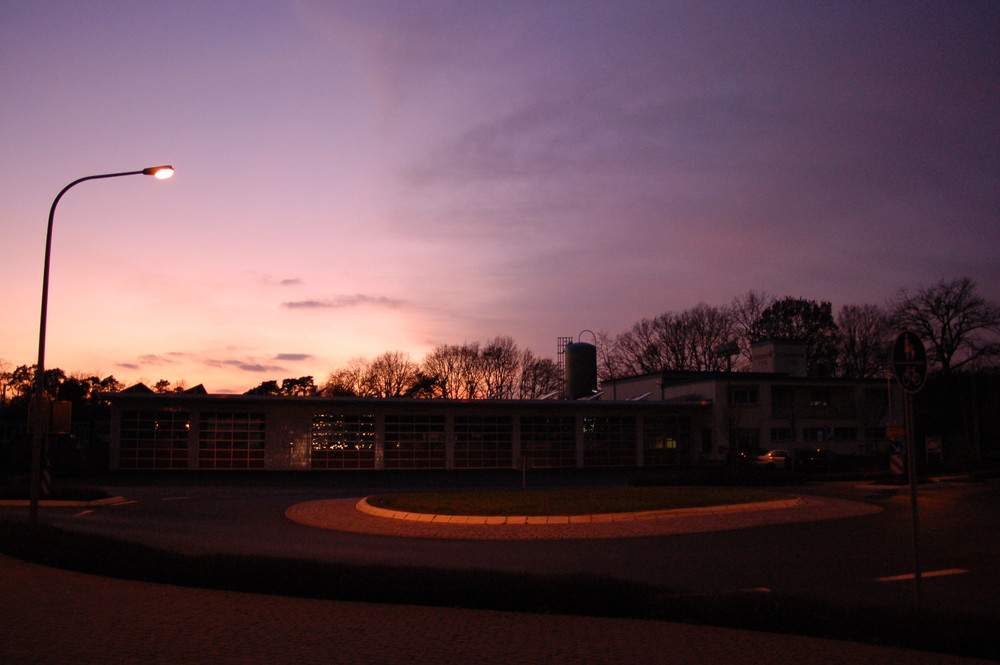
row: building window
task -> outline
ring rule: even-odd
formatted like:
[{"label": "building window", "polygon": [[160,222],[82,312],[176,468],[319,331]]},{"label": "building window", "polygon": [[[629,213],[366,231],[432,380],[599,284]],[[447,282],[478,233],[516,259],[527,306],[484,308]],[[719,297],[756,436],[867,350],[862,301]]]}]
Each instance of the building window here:
[{"label": "building window", "polygon": [[792,386],[780,386],[776,385],[771,387],[771,395],[772,407],[776,409],[791,409],[794,405],[794,391]]},{"label": "building window", "polygon": [[833,435],[835,440],[840,441],[857,441],[857,428],[853,427],[838,427],[834,429]]},{"label": "building window", "polygon": [[375,417],[371,415],[333,414],[315,414],[312,421],[311,452],[311,465],[313,469],[370,469],[375,467]]},{"label": "building window", "polygon": [[734,428],[730,434],[730,440],[731,452],[737,456],[755,454],[760,448],[760,433],[758,428]]},{"label": "building window", "polygon": [[636,426],[634,417],[602,416],[604,417],[584,417],[584,465],[589,466],[613,466],[634,465],[636,461]]},{"label": "building window", "polygon": [[828,387],[819,387],[810,389],[810,406],[815,407],[829,407],[831,403],[831,389]]},{"label": "building window", "polygon": [[264,469],[265,437],[265,416],[261,413],[235,412],[211,412],[201,414],[199,430],[199,468],[216,469]]},{"label": "building window", "polygon": [[533,467],[569,467],[576,466],[576,446],[575,419],[571,417],[547,416],[524,416],[521,420],[521,451]]},{"label": "building window", "polygon": [[775,427],[771,429],[771,444],[785,444],[793,441],[793,430],[789,427]]},{"label": "building window", "polygon": [[455,443],[454,464],[455,468],[509,468],[513,466],[512,439],[512,420],[510,416],[490,417],[473,417],[456,416],[454,420]]},{"label": "building window", "polygon": [[831,440],[832,435],[832,431],[830,427],[822,426],[824,427],[809,427],[803,428],[803,441],[810,443],[820,443]]},{"label": "building window", "polygon": [[188,467],[188,441],[191,423],[189,411],[184,410],[161,409],[157,410],[131,410],[122,412],[119,451],[119,468],[128,469],[183,469]]},{"label": "building window", "polygon": [[793,418],[795,414],[795,391],[793,386],[787,385],[776,385],[771,387],[771,414],[773,418],[780,419],[786,419]]},{"label": "building window", "polygon": [[887,441],[888,439],[886,427],[867,427],[865,430],[867,439],[871,441]]},{"label": "building window", "polygon": [[880,419],[884,417],[889,408],[889,394],[887,390],[883,388],[869,388],[865,390],[865,412],[870,419]]},{"label": "building window", "polygon": [[385,422],[384,468],[445,468],[445,449],[444,416],[416,415],[386,415]]},{"label": "building window", "polygon": [[682,464],[690,461],[691,429],[690,418],[668,416],[645,417],[643,425],[644,464],[648,466],[658,466]]},{"label": "building window", "polygon": [[732,405],[746,406],[757,405],[758,401],[758,390],[756,386],[730,386],[729,391],[729,403]]},{"label": "building window", "polygon": [[703,428],[701,431],[701,454],[707,456],[713,454],[713,433],[711,428]]}]

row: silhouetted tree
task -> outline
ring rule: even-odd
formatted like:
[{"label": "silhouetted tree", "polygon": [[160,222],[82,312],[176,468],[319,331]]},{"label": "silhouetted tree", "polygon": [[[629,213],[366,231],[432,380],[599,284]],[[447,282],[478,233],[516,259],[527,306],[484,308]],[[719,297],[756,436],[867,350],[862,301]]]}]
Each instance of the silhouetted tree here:
[{"label": "silhouetted tree", "polygon": [[362,381],[367,369],[367,362],[362,358],[352,358],[347,365],[331,372],[321,390],[322,394],[329,396],[359,396],[363,393]]},{"label": "silhouetted tree", "polygon": [[414,378],[413,383],[404,393],[404,397],[419,398],[432,398],[436,397],[439,391],[438,385],[439,379],[436,375],[430,375],[417,371]]},{"label": "silhouetted tree", "polygon": [[116,379],[112,374],[100,380],[98,384],[95,387],[98,392],[105,393],[112,393],[121,392],[126,387],[123,383]]},{"label": "silhouetted tree", "polygon": [[768,339],[798,339],[806,342],[807,369],[811,376],[833,376],[837,363],[839,339],[837,326],[832,315],[832,305],[828,302],[820,302],[790,297],[786,297],[775,302],[764,310],[752,330],[752,341],[758,341]]},{"label": "silhouetted tree", "polygon": [[312,376],[303,376],[305,377],[283,379],[280,386],[276,380],[264,381],[256,387],[244,393],[245,395],[286,396],[311,396],[317,394],[317,389],[314,383]]},{"label": "silhouetted tree", "polygon": [[1000,307],[976,294],[976,284],[971,278],[964,277],[948,281],[942,280],[933,287],[919,287],[914,293],[902,288],[889,303],[892,322],[901,329],[909,329],[920,336],[929,346],[928,358],[937,362],[942,373],[979,364],[994,362],[1000,355]]},{"label": "silhouetted tree", "polygon": [[764,312],[776,302],[776,298],[762,291],[749,290],[745,294],[735,297],[728,308],[732,317],[734,337],[739,349],[739,356],[734,364],[734,370],[748,370],[752,360],[751,344],[754,338],[754,327]]},{"label": "silhouetted tree", "polygon": [[362,378],[363,395],[367,396],[387,398],[404,396],[416,380],[418,367],[409,357],[406,353],[395,351],[381,354],[368,365],[366,374]]},{"label": "silhouetted tree", "polygon": [[522,399],[536,399],[551,393],[562,390],[564,386],[564,379],[557,363],[549,358],[538,358],[529,350],[525,350],[522,354],[521,361],[519,396]]},{"label": "silhouetted tree", "polygon": [[620,366],[618,363],[619,352],[617,346],[617,336],[613,336],[605,331],[600,331],[596,333],[597,340],[598,362],[598,380],[599,384],[619,377]]},{"label": "silhouetted tree", "polygon": [[245,395],[264,396],[280,395],[280,388],[276,380],[268,380],[249,390],[244,393]]},{"label": "silhouetted tree", "polygon": [[479,355],[479,343],[468,343],[461,345],[439,345],[426,355],[420,369],[425,374],[437,377],[432,397],[473,399],[479,396],[481,379],[478,375]]},{"label": "silhouetted tree", "polygon": [[60,400],[69,401],[75,404],[81,404],[91,397],[92,393],[99,384],[100,380],[95,376],[88,377],[80,376],[70,376],[61,382],[57,389],[56,398]]},{"label": "silhouetted tree", "polygon": [[733,340],[737,333],[731,309],[701,304],[678,314],[667,312],[651,319],[642,319],[629,330],[614,338],[611,349],[606,354],[605,369],[607,373],[619,376],[650,373],[665,370],[685,370],[700,371],[723,370],[729,367],[728,358],[717,350]]},{"label": "silhouetted tree", "polygon": [[661,354],[661,350],[657,343],[657,325],[655,319],[643,318],[638,321],[627,331],[618,335],[615,339],[614,347],[617,355],[614,361],[614,365],[617,375],[622,376],[633,374],[642,374],[661,371],[667,359]]},{"label": "silhouetted tree", "polygon": [[12,377],[12,371],[13,367],[10,362],[4,359],[0,358],[0,405],[6,404],[8,393],[10,389],[10,381]]},{"label": "silhouetted tree", "polygon": [[847,378],[875,378],[881,376],[887,367],[888,355],[892,339],[892,333],[888,315],[877,305],[844,305],[837,316],[837,324],[840,331],[841,346],[840,359],[840,373]]},{"label": "silhouetted tree", "polygon": [[681,313],[674,323],[675,337],[681,342],[678,346],[680,352],[676,357],[676,368],[700,371],[722,371],[729,368],[729,358],[721,350],[733,341],[736,332],[732,311],[727,308],[712,307],[703,303]]},{"label": "silhouetted tree", "polygon": [[518,386],[520,367],[520,355],[517,345],[510,336],[499,336],[488,342],[484,347],[480,356],[480,368],[486,399],[512,399],[516,394]]},{"label": "silhouetted tree", "polygon": [[314,383],[313,376],[304,376],[297,378],[289,378],[283,379],[280,390],[280,395],[291,396],[312,396],[317,394],[317,388]]}]

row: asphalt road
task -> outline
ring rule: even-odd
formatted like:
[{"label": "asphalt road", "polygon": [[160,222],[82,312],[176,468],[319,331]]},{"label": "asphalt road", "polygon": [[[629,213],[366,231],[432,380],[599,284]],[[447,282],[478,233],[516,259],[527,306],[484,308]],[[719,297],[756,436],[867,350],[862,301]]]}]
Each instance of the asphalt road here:
[{"label": "asphalt road", "polygon": [[[809,484],[782,489],[802,494],[813,494],[869,502],[885,509],[879,513],[861,517],[696,534],[594,541],[475,541],[396,538],[322,530],[293,523],[283,516],[286,508],[298,502],[420,488],[436,481],[410,476],[331,476],[304,478],[172,477],[106,478],[100,486],[129,500],[124,504],[91,508],[42,508],[42,518],[62,527],[160,546],[188,553],[247,553],[335,562],[474,568],[543,574],[586,573],[657,584],[685,594],[712,594],[732,592],[773,593],[844,604],[907,608],[914,604],[913,580],[886,580],[911,573],[914,565],[911,511],[908,489],[881,489],[855,483]],[[921,593],[923,608],[965,612],[1000,620],[1000,482],[945,482],[919,490]],[[509,483],[508,476],[471,475],[449,477],[445,482],[453,486]]]}]

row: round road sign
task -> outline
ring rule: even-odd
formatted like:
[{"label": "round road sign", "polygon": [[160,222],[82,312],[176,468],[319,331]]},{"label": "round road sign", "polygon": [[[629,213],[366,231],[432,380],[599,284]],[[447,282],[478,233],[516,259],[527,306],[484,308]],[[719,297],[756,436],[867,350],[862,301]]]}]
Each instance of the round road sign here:
[{"label": "round road sign", "polygon": [[905,330],[898,334],[893,346],[892,358],[894,375],[905,392],[916,393],[922,388],[926,380],[927,372],[927,355],[920,337],[911,331]]}]

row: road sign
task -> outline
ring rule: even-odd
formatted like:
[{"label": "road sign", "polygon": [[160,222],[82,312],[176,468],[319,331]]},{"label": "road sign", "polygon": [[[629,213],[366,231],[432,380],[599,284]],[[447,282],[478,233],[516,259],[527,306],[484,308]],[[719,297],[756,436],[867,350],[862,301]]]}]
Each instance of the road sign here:
[{"label": "road sign", "polygon": [[[903,330],[896,336],[892,352],[892,362],[894,375],[905,393],[904,404],[906,443],[905,463],[909,479],[911,499],[914,575],[914,606],[918,616],[921,610],[921,570],[919,558],[919,531],[916,458],[914,436],[912,396],[923,387],[927,376],[927,361],[926,352],[920,337],[911,331]],[[898,460],[894,454],[890,463],[892,471],[898,474],[902,468],[902,455]]]},{"label": "road sign", "polygon": [[893,346],[892,358],[894,375],[905,392],[912,393],[919,392],[926,380],[927,372],[927,357],[921,338],[911,331],[905,330],[898,334]]}]

